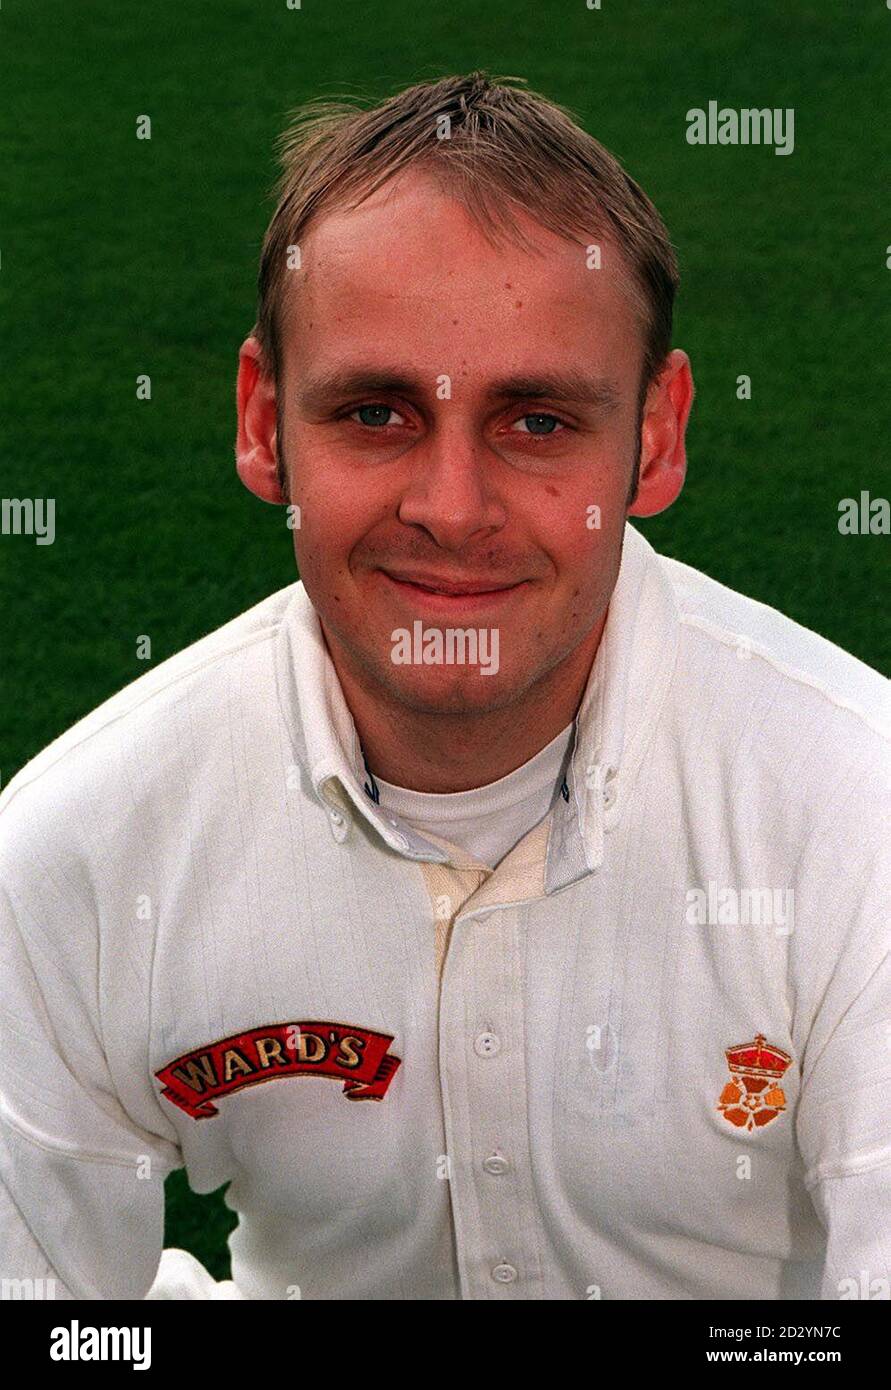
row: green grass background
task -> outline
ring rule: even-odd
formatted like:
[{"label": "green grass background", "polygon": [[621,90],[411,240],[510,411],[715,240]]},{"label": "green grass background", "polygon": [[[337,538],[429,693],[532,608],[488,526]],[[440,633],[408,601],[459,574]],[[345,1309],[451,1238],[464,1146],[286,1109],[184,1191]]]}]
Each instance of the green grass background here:
[{"label": "green grass background", "polygon": [[[679,504],[641,526],[657,547],[784,611],[881,670],[891,672],[886,593],[888,538],[838,535],[838,502],[844,496],[889,495],[889,165],[888,79],[891,14],[882,0],[838,4],[827,0],[604,0],[600,12],[574,0],[309,0],[291,11],[283,0],[2,0],[0,19],[2,222],[0,229],[0,461],[3,496],[56,498],[57,540],[48,548],[22,536],[0,537],[0,773],[4,781],[61,730],[146,669],[136,658],[136,636],[149,633],[158,662],[294,578],[289,536],[280,515],[241,489],[233,469],[234,377],[238,345],[253,321],[256,266],[274,176],[273,143],[289,109],[309,97],[348,91],[379,97],[414,80],[480,67],[516,76],[570,107],[650,193],[669,225],[683,268],[675,341],[691,354],[698,388],[689,441],[690,478]],[[686,111],[711,99],[727,105],[795,108],[795,154],[779,158],[768,148],[691,147],[685,142]],[[169,1179],[167,1243],[191,1248],[219,1278],[229,1271],[225,1235],[235,1221],[220,1197],[195,1198],[181,1173]],[[137,374],[152,375],[152,402],[135,399]],[[736,377],[752,375],[753,400],[736,400]],[[139,114],[152,117],[152,142],[134,138]]]}]

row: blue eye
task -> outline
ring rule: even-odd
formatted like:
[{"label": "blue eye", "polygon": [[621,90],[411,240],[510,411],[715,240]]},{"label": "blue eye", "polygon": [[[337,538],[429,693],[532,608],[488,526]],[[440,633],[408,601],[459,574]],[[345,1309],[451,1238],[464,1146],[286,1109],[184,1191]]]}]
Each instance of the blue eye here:
[{"label": "blue eye", "polygon": [[[404,423],[403,419],[391,407],[381,404],[368,404],[361,406],[350,414],[352,419],[358,418],[359,423],[367,426],[376,427],[385,426],[392,423]],[[391,415],[395,417],[395,420],[390,419]]]},{"label": "blue eye", "polygon": [[553,415],[541,413],[536,413],[519,417],[519,422],[527,427],[521,431],[540,436],[552,434],[563,427],[562,423]]}]

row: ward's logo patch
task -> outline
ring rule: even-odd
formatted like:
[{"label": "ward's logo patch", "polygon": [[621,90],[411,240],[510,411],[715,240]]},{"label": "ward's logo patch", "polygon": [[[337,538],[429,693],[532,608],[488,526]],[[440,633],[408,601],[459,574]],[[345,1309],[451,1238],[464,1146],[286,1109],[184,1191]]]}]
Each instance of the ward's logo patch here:
[{"label": "ward's logo patch", "polygon": [[749,1131],[763,1127],[777,1118],[786,1108],[785,1094],[778,1083],[793,1060],[791,1056],[775,1045],[766,1042],[765,1036],[759,1033],[752,1042],[732,1046],[726,1049],[725,1054],[731,1076],[721,1093],[717,1108],[732,1125]]},{"label": "ward's logo patch", "polygon": [[304,1075],[314,1075],[343,1081],[344,1093],[349,1100],[381,1100],[402,1060],[386,1051],[394,1036],[350,1025],[326,1022],[287,1022],[256,1028],[195,1049],[173,1060],[155,1073],[163,1086],[162,1095],[197,1121],[219,1114],[213,1101],[242,1088],[274,1079]]}]

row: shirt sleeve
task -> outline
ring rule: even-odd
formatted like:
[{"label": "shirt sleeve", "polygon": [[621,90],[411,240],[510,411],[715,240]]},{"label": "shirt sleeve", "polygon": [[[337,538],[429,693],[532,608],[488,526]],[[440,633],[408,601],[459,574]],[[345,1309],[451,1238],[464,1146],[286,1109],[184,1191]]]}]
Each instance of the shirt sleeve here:
[{"label": "shirt sleeve", "polygon": [[191,1253],[175,1247],[171,1247],[164,1250],[155,1280],[145,1299],[154,1301],[169,1300],[223,1300],[228,1301],[245,1300],[245,1296],[232,1280],[216,1281],[206,1269]]},{"label": "shirt sleeve", "polygon": [[157,1273],[163,1245],[165,1175],[183,1163],[176,1142],[135,1122],[118,1097],[103,1044],[99,1000],[99,932],[87,885],[43,824],[7,809],[0,818],[0,1273],[10,1296],[91,1299],[143,1299]]},{"label": "shirt sleeve", "polygon": [[891,1296],[891,1159],[877,1167],[863,1172],[825,1178],[816,1184],[811,1194],[816,1209],[829,1235],[829,1240],[821,1293],[822,1299],[849,1300],[853,1299],[888,1300]]},{"label": "shirt sleeve", "polygon": [[827,1248],[821,1292],[823,1300],[891,1297],[891,962],[884,916],[869,930],[851,934],[818,1011],[806,1054],[797,1126],[807,1185],[816,1211],[827,1233]]}]

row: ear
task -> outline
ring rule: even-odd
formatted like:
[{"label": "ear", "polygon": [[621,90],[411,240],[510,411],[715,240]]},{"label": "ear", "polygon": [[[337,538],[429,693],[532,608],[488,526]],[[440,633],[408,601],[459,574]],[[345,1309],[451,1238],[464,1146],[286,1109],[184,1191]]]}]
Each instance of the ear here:
[{"label": "ear", "polygon": [[246,487],[262,499],[271,503],[285,504],[278,478],[275,383],[264,371],[260,344],[255,337],[249,336],[240,348],[237,381],[237,422],[236,459],[238,475]]},{"label": "ear", "polygon": [[628,508],[627,515],[643,517],[655,515],[667,509],[682,491],[686,470],[685,432],[694,396],[694,389],[689,359],[681,349],[675,349],[669,353],[658,375],[648,389],[641,429],[641,452],[638,488],[634,502]]}]

